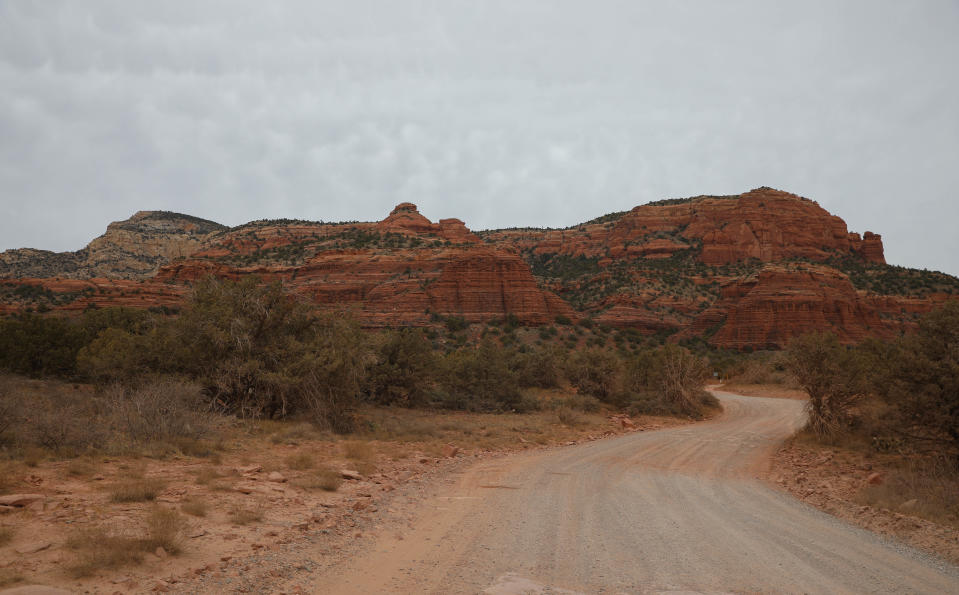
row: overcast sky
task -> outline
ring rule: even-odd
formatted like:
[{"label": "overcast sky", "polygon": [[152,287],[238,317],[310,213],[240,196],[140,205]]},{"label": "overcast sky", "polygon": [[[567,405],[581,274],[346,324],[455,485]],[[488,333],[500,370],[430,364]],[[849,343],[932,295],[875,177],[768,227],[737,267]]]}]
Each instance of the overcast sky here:
[{"label": "overcast sky", "polygon": [[114,221],[140,210],[174,210],[233,225],[259,218],[379,220],[398,202],[413,201],[428,218],[459,217],[474,229],[514,226],[564,226],[661,198],[738,193],[764,184],[804,195],[845,219],[851,231],[882,233],[889,263],[959,272],[959,1],[723,2],[398,0],[334,2],[0,1],[0,248],[79,249]]}]

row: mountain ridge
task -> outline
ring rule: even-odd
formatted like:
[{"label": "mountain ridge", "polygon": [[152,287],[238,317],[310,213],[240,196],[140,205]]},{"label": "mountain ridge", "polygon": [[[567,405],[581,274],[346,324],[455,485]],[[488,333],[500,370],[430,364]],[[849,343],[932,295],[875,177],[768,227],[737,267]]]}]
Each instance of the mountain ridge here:
[{"label": "mountain ridge", "polygon": [[76,253],[55,253],[25,249],[0,253],[0,312],[15,313],[29,308],[68,311],[112,305],[173,309],[195,280],[211,274],[232,279],[255,273],[266,281],[279,280],[320,307],[349,307],[364,326],[430,326],[440,317],[459,316],[474,324],[511,316],[525,324],[546,325],[557,319],[591,319],[601,324],[737,348],[781,347],[792,336],[810,330],[834,330],[847,343],[869,336],[889,337],[914,327],[916,316],[959,293],[959,278],[887,265],[880,234],[849,232],[846,223],[808,198],[763,186],[739,195],[694,197],[653,202],[564,229],[511,228],[473,232],[459,219],[428,220],[412,203],[401,203],[382,221],[329,223],[285,219],[256,221],[233,227],[177,213],[142,211],[127,220],[111,223],[107,232]]}]

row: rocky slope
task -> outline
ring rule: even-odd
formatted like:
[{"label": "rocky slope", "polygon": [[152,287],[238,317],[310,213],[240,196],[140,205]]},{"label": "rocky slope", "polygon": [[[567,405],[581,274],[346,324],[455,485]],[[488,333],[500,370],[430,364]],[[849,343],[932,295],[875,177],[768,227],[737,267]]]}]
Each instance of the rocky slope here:
[{"label": "rocky slope", "polygon": [[111,223],[104,234],[79,251],[59,253],[26,248],[0,252],[0,277],[24,277],[86,279],[97,277],[106,277],[118,279],[139,279],[148,277],[156,272],[160,266],[175,258],[187,256],[199,249],[211,234],[228,228],[218,223],[186,215],[161,211],[141,211],[124,221]]},{"label": "rocky slope", "polygon": [[696,197],[655,202],[566,229],[509,229],[473,233],[459,219],[428,220],[410,203],[399,204],[382,222],[328,223],[290,220],[256,221],[232,229],[199,219],[167,213],[141,212],[127,221],[111,224],[106,234],[77,253],[56,254],[22,249],[0,254],[0,312],[15,312],[26,308],[72,310],[113,304],[174,310],[193,281],[209,275],[231,278],[255,274],[266,280],[281,279],[296,292],[322,307],[348,309],[366,326],[430,325],[451,314],[478,323],[513,315],[525,324],[550,324],[558,316],[576,320],[587,316],[602,324],[680,339],[702,338],[716,345],[741,349],[776,347],[807,330],[832,329],[847,343],[869,336],[891,336],[914,325],[917,316],[959,292],[959,279],[946,275],[885,265],[880,235],[851,233],[844,222],[808,199],[765,187],[739,195]]}]

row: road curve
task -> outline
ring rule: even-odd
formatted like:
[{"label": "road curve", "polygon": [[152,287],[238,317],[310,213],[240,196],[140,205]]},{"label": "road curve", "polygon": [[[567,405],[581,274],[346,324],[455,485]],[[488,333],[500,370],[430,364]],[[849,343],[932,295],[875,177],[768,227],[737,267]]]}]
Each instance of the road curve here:
[{"label": "road curve", "polygon": [[653,432],[641,432],[567,448],[517,455],[480,463],[466,470],[455,484],[430,500],[405,536],[384,535],[366,552],[332,569],[314,585],[317,593],[657,593],[661,592],[832,593],[959,593],[959,568],[850,525],[805,505],[755,479],[773,449],[802,423],[801,401],[747,397],[717,392],[726,412],[715,421]]}]

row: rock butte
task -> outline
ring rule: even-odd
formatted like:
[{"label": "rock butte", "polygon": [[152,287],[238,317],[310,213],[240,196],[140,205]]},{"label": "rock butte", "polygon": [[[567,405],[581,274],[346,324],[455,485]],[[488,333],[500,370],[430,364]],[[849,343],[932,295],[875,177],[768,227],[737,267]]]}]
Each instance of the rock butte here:
[{"label": "rock butte", "polygon": [[[210,275],[233,279],[254,273],[265,281],[278,280],[321,307],[348,309],[366,327],[435,325],[435,316],[459,315],[474,323],[514,316],[527,325],[548,324],[561,315],[575,320],[588,314],[601,323],[651,334],[663,331],[679,338],[702,337],[716,345],[737,348],[781,347],[794,335],[811,330],[833,330],[847,343],[869,336],[889,337],[912,327],[916,316],[952,296],[951,289],[912,296],[857,289],[848,275],[831,265],[838,259],[884,267],[882,237],[871,232],[849,233],[845,222],[806,198],[765,187],[734,196],[704,196],[652,203],[567,229],[511,229],[472,233],[461,220],[450,218],[433,223],[409,203],[399,204],[383,221],[372,223],[329,223],[283,220],[253,222],[233,228],[181,214],[141,211],[128,220],[111,224],[105,234],[77,253],[58,253],[27,249],[0,252],[0,314],[15,313],[33,305],[37,294],[45,294],[53,311],[74,312],[93,306],[178,307],[194,281]],[[566,275],[552,263],[586,268]],[[950,287],[959,287],[955,279],[941,274]]]}]

